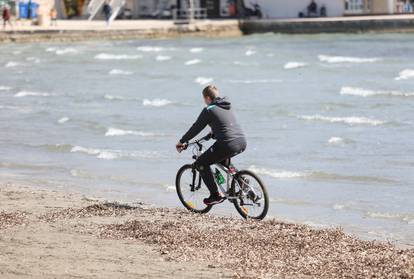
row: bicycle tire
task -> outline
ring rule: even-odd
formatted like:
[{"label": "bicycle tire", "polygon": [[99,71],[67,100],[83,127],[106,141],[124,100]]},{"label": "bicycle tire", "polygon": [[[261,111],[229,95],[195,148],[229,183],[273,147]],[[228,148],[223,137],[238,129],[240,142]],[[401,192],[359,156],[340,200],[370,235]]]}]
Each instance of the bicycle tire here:
[{"label": "bicycle tire", "polygon": [[254,178],[258,183],[263,193],[264,205],[264,207],[262,213],[258,216],[253,217],[249,216],[245,209],[242,208],[239,203],[237,199],[233,201],[233,203],[238,213],[245,219],[252,219],[261,220],[265,218],[268,212],[269,208],[269,198],[267,190],[265,185],[259,176],[258,176],[253,172],[249,170],[240,170],[235,176],[232,181],[231,186],[232,193],[235,193],[236,189],[235,190],[236,184],[236,179],[241,176],[246,175],[247,175]]},{"label": "bicycle tire", "polygon": [[181,182],[181,178],[184,172],[188,170],[192,171],[193,167],[191,164],[188,164],[183,166],[178,170],[176,178],[176,191],[179,198],[184,207],[190,211],[196,213],[204,214],[208,212],[212,209],[212,205],[205,205],[205,208],[201,210],[197,209],[193,206],[187,202],[183,196],[181,188],[182,187]]}]

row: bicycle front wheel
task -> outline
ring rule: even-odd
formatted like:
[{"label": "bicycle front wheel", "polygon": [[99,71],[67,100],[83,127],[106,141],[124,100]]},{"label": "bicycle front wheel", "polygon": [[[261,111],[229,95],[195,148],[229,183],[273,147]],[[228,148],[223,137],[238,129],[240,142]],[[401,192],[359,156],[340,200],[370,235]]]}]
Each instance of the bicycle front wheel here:
[{"label": "bicycle front wheel", "polygon": [[266,187],[260,178],[256,174],[251,171],[247,170],[243,170],[238,172],[235,176],[232,181],[231,189],[237,198],[233,202],[236,209],[241,216],[246,219],[255,219],[259,220],[264,219],[267,214],[269,207],[269,199]]},{"label": "bicycle front wheel", "polygon": [[198,171],[192,167],[192,165],[188,164],[180,168],[177,174],[176,179],[176,189],[178,196],[184,207],[193,212],[198,213],[206,213],[210,211],[212,207],[204,204],[203,199],[209,196],[209,191],[205,184],[204,184]]}]

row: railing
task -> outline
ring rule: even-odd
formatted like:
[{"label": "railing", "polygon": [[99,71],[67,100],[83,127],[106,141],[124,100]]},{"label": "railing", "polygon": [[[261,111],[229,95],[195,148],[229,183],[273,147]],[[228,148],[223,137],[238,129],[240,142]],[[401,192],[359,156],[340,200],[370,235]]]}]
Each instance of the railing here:
[{"label": "railing", "polygon": [[88,14],[89,12],[89,16],[88,20],[92,20],[99,11],[104,3],[106,1],[104,0],[91,0],[88,5],[87,8]]},{"label": "railing", "polygon": [[110,23],[114,20],[120,11],[121,9],[125,4],[125,0],[112,0],[110,4],[112,9],[112,14],[109,20]]},{"label": "railing", "polygon": [[207,9],[205,8],[192,8],[188,9],[173,9],[172,11],[173,19],[175,20],[184,19],[188,20],[197,19],[206,19],[207,17]]}]

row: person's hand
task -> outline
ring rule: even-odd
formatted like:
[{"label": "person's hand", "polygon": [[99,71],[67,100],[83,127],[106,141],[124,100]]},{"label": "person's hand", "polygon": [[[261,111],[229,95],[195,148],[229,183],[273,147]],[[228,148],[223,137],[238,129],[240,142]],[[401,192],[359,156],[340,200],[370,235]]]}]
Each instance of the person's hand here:
[{"label": "person's hand", "polygon": [[185,146],[186,145],[180,142],[179,141],[176,145],[176,149],[178,153],[180,153],[184,150]]}]

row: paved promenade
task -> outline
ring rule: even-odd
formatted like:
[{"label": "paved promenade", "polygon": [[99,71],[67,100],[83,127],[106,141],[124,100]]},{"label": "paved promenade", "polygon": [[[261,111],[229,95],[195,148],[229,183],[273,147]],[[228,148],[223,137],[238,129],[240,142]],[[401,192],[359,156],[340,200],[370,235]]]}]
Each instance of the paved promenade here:
[{"label": "paved promenade", "polygon": [[12,41],[16,42],[39,41],[49,40],[54,41],[73,41],[103,39],[133,39],[146,37],[153,38],[158,38],[184,36],[232,36],[242,36],[238,20],[197,20],[193,21],[189,24],[177,24],[171,20],[122,20],[114,21],[108,28],[104,21],[70,20],[59,20],[56,27],[48,25],[44,26],[32,25],[27,21],[15,21],[13,28],[7,27],[6,30],[1,29],[0,34],[0,41]]},{"label": "paved promenade", "polygon": [[158,38],[184,36],[212,36],[217,37],[240,36],[244,34],[249,34],[269,32],[282,33],[313,33],[354,32],[414,32],[414,15],[387,15],[383,16],[363,16],[341,17],[311,18],[243,20],[239,24],[239,20],[196,20],[188,24],[177,24],[171,20],[116,20],[108,28],[104,21],[70,20],[59,20],[56,26],[44,25],[46,26],[33,25],[28,21],[15,21],[11,29],[8,25],[5,31],[0,27],[0,42],[52,41],[72,41],[106,39],[117,39]]}]

